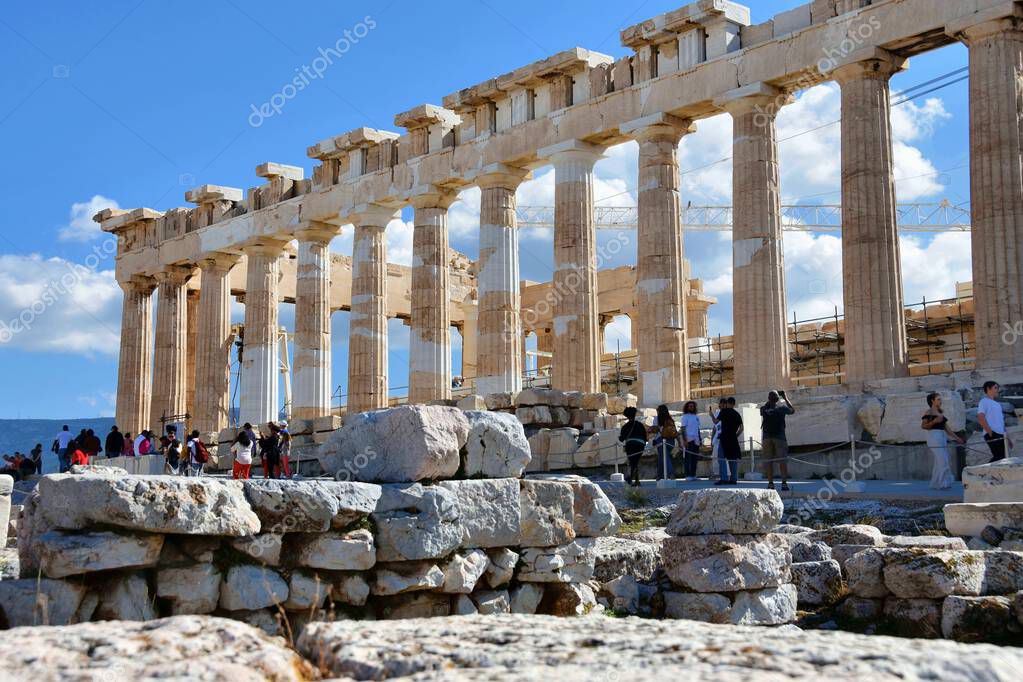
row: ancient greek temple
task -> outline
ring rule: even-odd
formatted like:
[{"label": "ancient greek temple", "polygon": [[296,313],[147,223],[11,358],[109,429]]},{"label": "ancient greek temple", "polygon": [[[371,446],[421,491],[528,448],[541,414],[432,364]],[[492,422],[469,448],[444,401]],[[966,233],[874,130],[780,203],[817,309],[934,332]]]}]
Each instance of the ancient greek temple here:
[{"label": "ancient greek temple", "polygon": [[[752,26],[749,8],[723,0],[701,0],[622,31],[622,43],[635,53],[619,60],[576,47],[394,116],[397,132],[360,128],[315,144],[306,151],[318,164],[309,180],[298,167],[266,162],[256,172],[266,183],[247,191],[207,184],[185,194],[192,208],[104,210],[95,219],[118,239],[117,278],[124,291],[117,404],[117,422],[129,432],[158,425],[160,416],[190,413],[198,430],[217,434],[229,421],[230,296],[245,300],[240,419],[264,423],[278,415],[278,307],[285,289],[295,302],[293,416],[306,420],[331,414],[331,311],[350,309],[348,410],[367,410],[388,406],[387,320],[400,315],[410,323],[410,402],[445,400],[451,396],[451,324],[459,324],[471,346],[478,394],[516,390],[522,384],[524,323],[516,215],[516,188],[538,168],[553,165],[555,176],[554,273],[548,337],[554,388],[598,392],[601,322],[594,222],[594,165],[611,145],[639,142],[638,254],[633,294],[641,405],[675,401],[688,396],[687,297],[694,293],[684,274],[678,147],[703,118],[728,112],[734,121],[734,389],[738,394],[789,383],[789,368],[776,117],[798,91],[831,80],[841,86],[843,247],[846,382],[853,385],[907,375],[907,339],[896,219],[889,81],[917,54],[960,41],[969,48],[973,276],[977,368],[1023,366],[1023,343],[1003,344],[1002,331],[1023,319],[1023,6],[1007,0],[818,0]],[[448,243],[448,208],[471,185],[482,189],[478,263],[453,258]],[[414,256],[408,284],[387,260],[384,229],[406,207],[414,208]],[[340,280],[327,246],[346,224],[355,226],[351,263]],[[153,293],[158,299],[154,338]]]}]

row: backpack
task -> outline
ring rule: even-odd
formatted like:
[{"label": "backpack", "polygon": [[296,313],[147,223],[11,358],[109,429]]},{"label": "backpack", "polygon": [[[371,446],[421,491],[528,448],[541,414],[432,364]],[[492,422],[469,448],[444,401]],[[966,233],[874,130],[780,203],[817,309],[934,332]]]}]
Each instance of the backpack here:
[{"label": "backpack", "polygon": [[204,443],[199,439],[195,439],[195,457],[196,461],[202,464],[207,464],[210,460],[210,454]]},{"label": "backpack", "polygon": [[678,431],[673,418],[665,424],[661,426],[661,438],[666,440],[670,439],[674,439],[678,437]]},{"label": "backpack", "polygon": [[145,455],[150,454],[151,446],[151,442],[148,438],[144,438],[139,444],[137,455]]}]

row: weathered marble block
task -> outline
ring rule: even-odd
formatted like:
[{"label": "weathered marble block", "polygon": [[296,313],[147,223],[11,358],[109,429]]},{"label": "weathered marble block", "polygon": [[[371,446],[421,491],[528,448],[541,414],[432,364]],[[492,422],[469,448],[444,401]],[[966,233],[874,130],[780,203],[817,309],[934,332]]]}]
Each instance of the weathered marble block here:
[{"label": "weathered marble block", "polygon": [[699,592],[734,592],[776,587],[789,581],[790,551],[786,542],[773,535],[721,535],[670,537],[661,546],[661,558],[667,575],[674,584],[688,590]]},{"label": "weathered marble block", "polygon": [[706,489],[682,492],[679,496],[677,506],[668,523],[666,530],[670,535],[679,536],[725,534],[768,534],[780,521],[784,510],[781,498],[775,490],[745,489]]}]

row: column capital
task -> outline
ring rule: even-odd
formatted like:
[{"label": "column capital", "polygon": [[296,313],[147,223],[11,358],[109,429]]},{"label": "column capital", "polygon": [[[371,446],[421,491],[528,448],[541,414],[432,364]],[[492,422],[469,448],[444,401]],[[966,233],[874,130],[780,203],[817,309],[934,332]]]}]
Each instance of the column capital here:
[{"label": "column capital", "polygon": [[244,245],[242,248],[243,253],[247,255],[256,255],[273,257],[283,255],[289,241],[276,238],[260,238],[259,241]]},{"label": "column capital", "polygon": [[155,278],[150,276],[137,274],[131,276],[127,279],[118,281],[119,286],[126,292],[136,292],[142,294],[149,294],[156,288],[157,282]]},{"label": "column capital", "polygon": [[510,166],[499,163],[488,165],[467,174],[467,179],[474,183],[482,189],[487,188],[502,188],[514,191],[522,182],[532,178],[532,172],[526,169]]},{"label": "column capital", "polygon": [[685,119],[662,113],[652,115],[633,120],[619,126],[620,132],[625,135],[630,135],[638,141],[657,138],[670,138],[677,142],[683,137],[696,131],[696,123],[689,119]]},{"label": "column capital", "polygon": [[180,286],[184,285],[193,276],[194,271],[192,266],[170,265],[164,267],[153,275],[159,284],[168,284]]},{"label": "column capital", "polygon": [[409,200],[415,209],[429,209],[434,208],[447,210],[458,198],[457,193],[449,189],[433,185],[420,185],[412,188],[409,192]]},{"label": "column capital", "polygon": [[538,157],[546,159],[555,164],[562,161],[575,160],[581,160],[594,164],[603,157],[606,147],[600,146],[576,139],[571,139],[539,149],[537,153]]},{"label": "column capital", "polygon": [[848,82],[867,79],[879,79],[888,80],[896,73],[908,68],[909,60],[881,48],[872,47],[852,53],[845,58],[837,62],[831,72],[831,77],[841,85]]},{"label": "column capital", "polygon": [[300,241],[327,244],[333,239],[340,234],[340,227],[329,223],[314,221],[305,223],[295,230],[295,237]]},{"label": "column capital", "polygon": [[352,224],[361,227],[386,227],[390,222],[401,218],[401,211],[392,207],[369,203],[355,205],[344,218]]},{"label": "column capital", "polygon": [[239,262],[241,257],[236,254],[220,252],[213,252],[206,255],[197,262],[198,266],[202,272],[216,272],[225,273],[229,271]]},{"label": "column capital", "polygon": [[1008,1],[983,11],[970,14],[946,25],[945,30],[946,34],[969,45],[970,41],[978,41],[1001,33],[1018,32],[1023,28],[1023,9],[1014,2]]},{"label": "column capital", "polygon": [[755,110],[774,117],[782,107],[792,103],[795,98],[790,92],[763,82],[757,82],[727,92],[723,95],[715,99],[715,105],[723,109],[734,116],[749,113]]}]

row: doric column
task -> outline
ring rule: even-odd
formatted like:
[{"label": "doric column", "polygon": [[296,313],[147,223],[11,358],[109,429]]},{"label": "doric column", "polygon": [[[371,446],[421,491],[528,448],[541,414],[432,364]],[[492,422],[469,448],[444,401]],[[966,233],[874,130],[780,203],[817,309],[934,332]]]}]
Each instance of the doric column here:
[{"label": "doric column", "polygon": [[152,294],[157,282],[147,277],[135,277],[130,280],[119,283],[123,291],[117,394],[116,401],[116,421],[122,432],[129,432],[135,435],[150,426],[150,421],[153,345],[152,310]]},{"label": "doric column", "polygon": [[632,135],[639,143],[637,281],[635,300],[638,317],[633,337],[638,353],[641,405],[654,407],[662,403],[682,400],[688,397],[689,383],[685,296],[687,289],[684,273],[684,249],[680,209],[680,182],[678,156],[678,145],[683,136],[696,130],[692,122],[661,114],[627,123],[621,132]]},{"label": "doric column", "polygon": [[277,420],[279,413],[278,380],[279,368],[279,296],[280,258],[283,252],[284,243],[272,242],[246,247],[247,268],[240,394],[240,423],[250,422],[255,425]]},{"label": "doric column", "polygon": [[216,435],[229,425],[230,391],[230,354],[231,346],[230,291],[229,272],[239,260],[238,256],[217,253],[198,262],[201,273],[201,288],[196,320],[189,325],[195,329],[195,373],[194,377],[195,395],[193,420],[194,428],[207,435]]},{"label": "doric column", "polygon": [[736,393],[748,393],[789,386],[790,376],[784,262],[776,117],[781,106],[790,102],[791,97],[768,85],[759,83],[732,91],[719,102],[733,117],[733,286],[734,382]]},{"label": "doric column", "polygon": [[154,360],[153,389],[150,413],[150,426],[154,432],[161,433],[163,424],[160,418],[182,418],[186,411],[187,371],[187,320],[186,283],[192,275],[191,267],[169,266],[157,274],[157,317]]},{"label": "doric column", "polygon": [[519,238],[516,221],[516,189],[528,175],[528,171],[501,165],[486,168],[474,179],[481,191],[478,279],[478,341],[476,363],[476,392],[481,395],[500,392],[516,392],[522,389],[522,363],[523,346],[519,262]]},{"label": "doric column", "polygon": [[859,382],[907,375],[907,345],[897,222],[890,107],[889,78],[904,67],[905,60],[878,49],[871,49],[867,55],[854,55],[850,63],[835,69],[834,76],[841,86],[842,110],[842,207],[843,289],[844,293],[846,382]]},{"label": "doric column", "polygon": [[600,390],[600,366],[601,354],[597,299],[597,274],[596,237],[594,219],[593,168],[603,149],[575,139],[539,150],[538,155],[550,160],[555,169],[555,212],[553,304],[553,356],[552,385],[557,389],[595,392]]},{"label": "doric column", "polygon": [[339,232],[335,226],[324,223],[314,223],[296,232],[298,243],[294,345],[293,400],[291,415],[293,419],[314,419],[330,415],[330,405],[332,374],[330,306],[331,271],[330,242]]},{"label": "doric column", "polygon": [[975,311],[976,365],[979,369],[1023,364],[1023,341],[1013,341],[1023,318],[1023,29],[1023,10],[1014,5],[1009,9],[1014,15],[969,26],[949,27],[950,31],[968,45],[969,52],[973,289]]},{"label": "doric column", "polygon": [[189,322],[186,334],[186,397],[185,401],[186,412],[194,417],[196,413],[196,383],[197,329],[196,320],[198,319],[200,302],[200,289],[188,289],[186,293],[186,318]]},{"label": "doric column", "polygon": [[350,413],[386,408],[388,404],[388,387],[387,272],[386,227],[392,220],[400,219],[400,211],[375,205],[359,206],[349,217],[354,226],[348,372],[347,409]]},{"label": "doric column", "polygon": [[432,188],[411,198],[414,207],[413,262],[411,281],[411,316],[409,402],[413,404],[448,399],[451,395],[451,362],[449,290],[448,208],[456,198],[454,194]]}]

